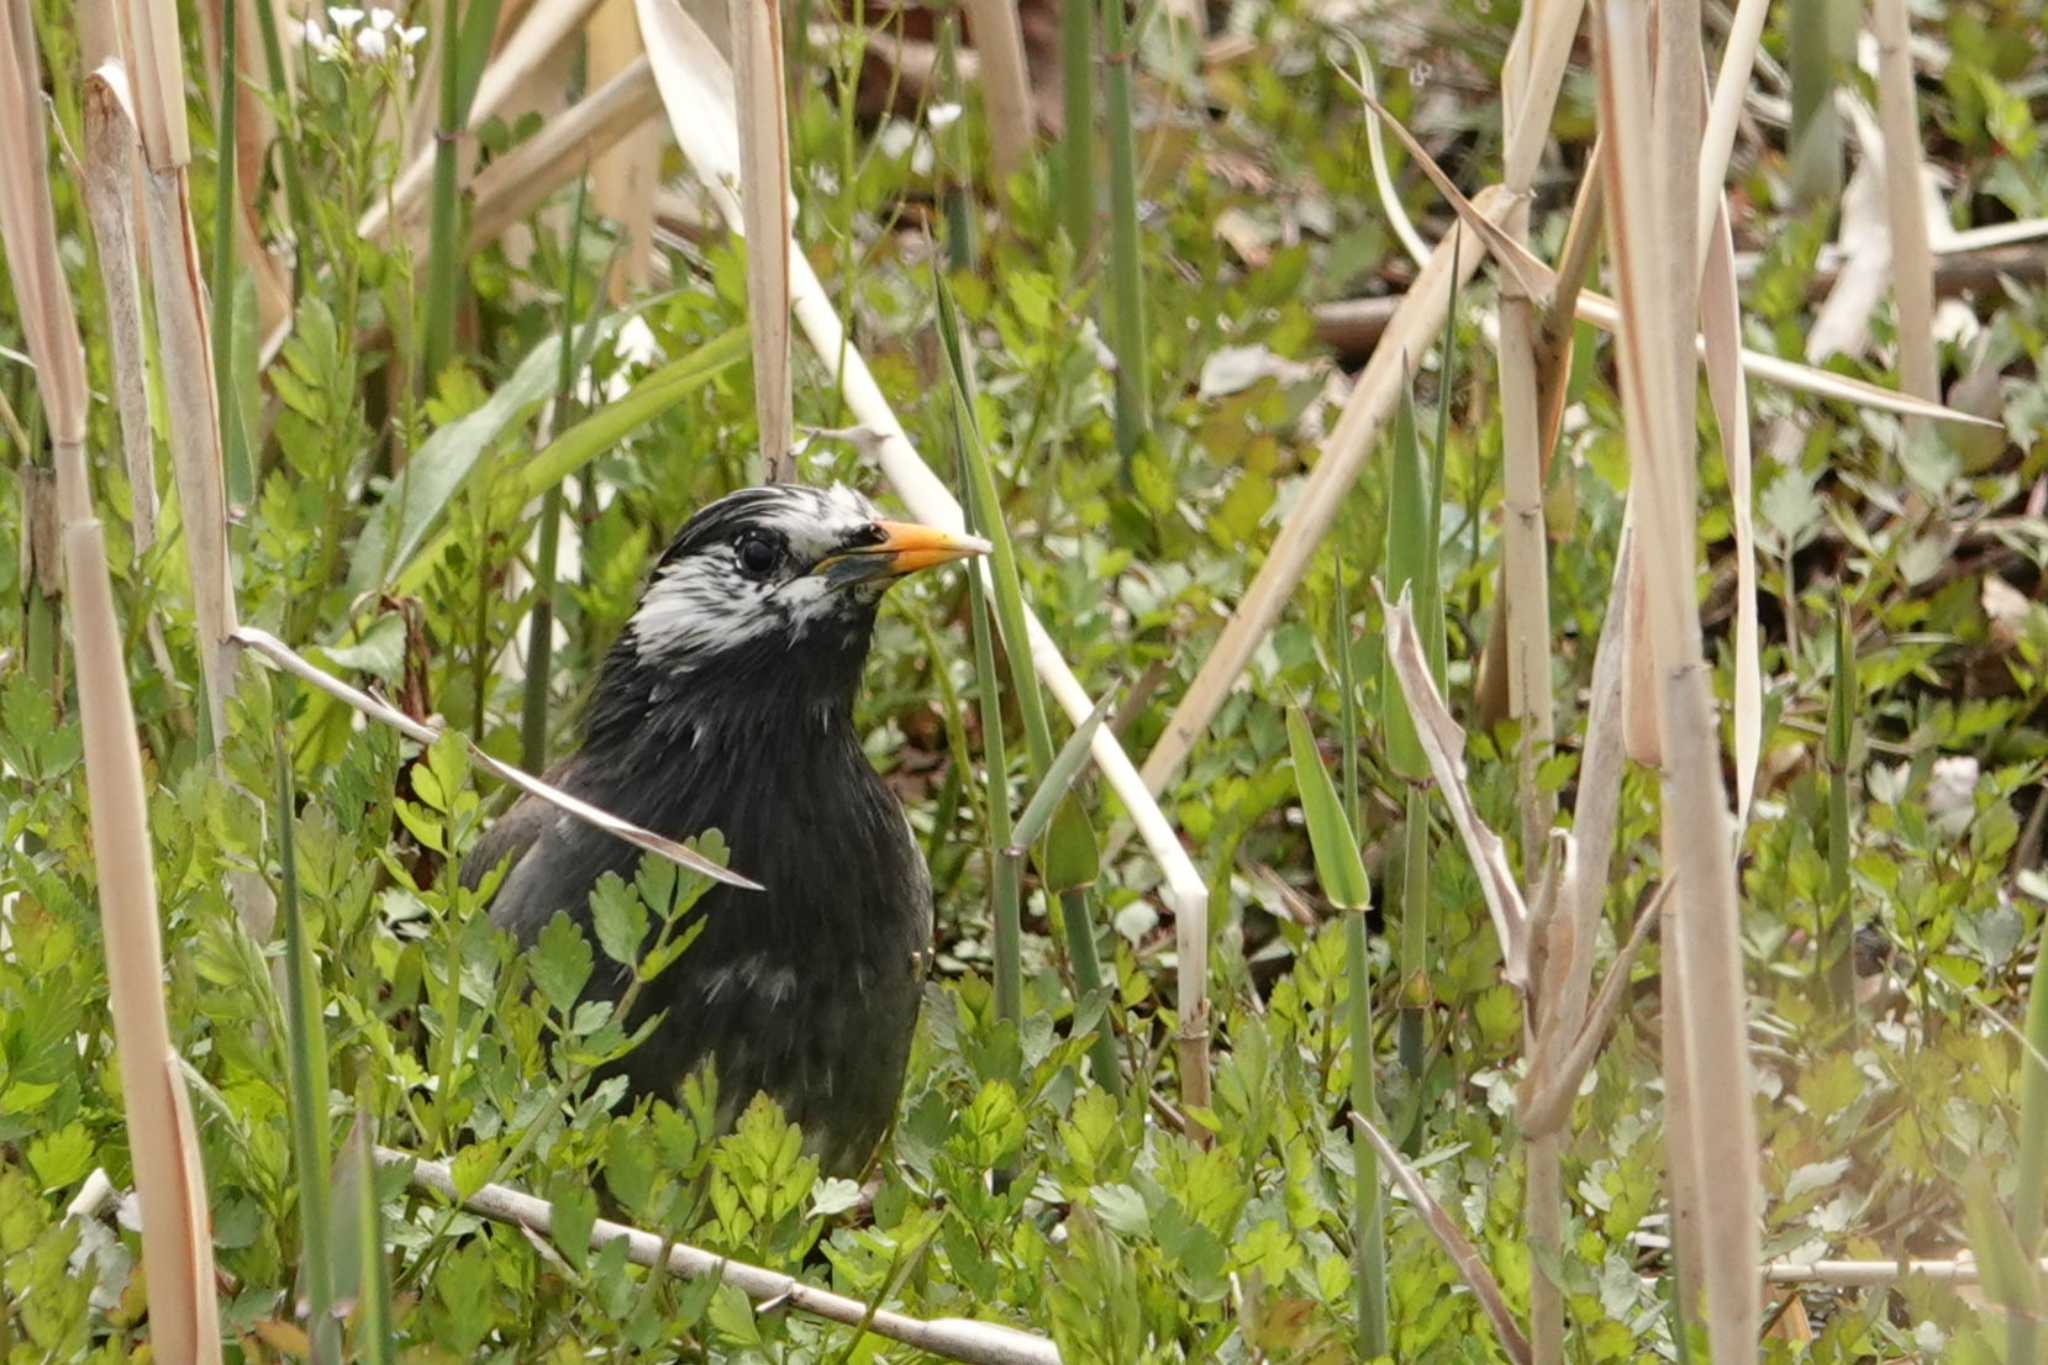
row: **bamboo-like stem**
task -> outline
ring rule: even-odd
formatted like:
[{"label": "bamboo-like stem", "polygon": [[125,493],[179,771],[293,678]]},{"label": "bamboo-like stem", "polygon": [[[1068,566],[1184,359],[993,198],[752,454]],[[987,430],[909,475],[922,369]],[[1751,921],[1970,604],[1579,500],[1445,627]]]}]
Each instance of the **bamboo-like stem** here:
[{"label": "bamboo-like stem", "polygon": [[239,0],[224,0],[220,7],[220,76],[215,138],[217,150],[212,278],[216,284],[211,294],[211,347],[216,411],[221,417],[222,462],[226,495],[231,504],[244,505],[254,496],[251,457],[239,422],[234,419],[233,317],[236,273],[236,226],[239,213],[237,174],[238,54]]},{"label": "bamboo-like stem", "polygon": [[[1353,1128],[1354,1179],[1352,1225],[1355,1253],[1355,1292],[1360,1351],[1367,1359],[1386,1354],[1390,1342],[1381,1184],[1376,1153],[1362,1131]],[[1351,1061],[1349,1096],[1352,1114],[1378,1121],[1376,1094],[1367,925],[1364,910],[1345,911],[1346,956],[1346,1011]]]},{"label": "bamboo-like stem", "polygon": [[1564,1360],[1564,1306],[1562,1290],[1545,1267],[1561,1264],[1563,1187],[1561,1155],[1562,1136],[1557,1130],[1529,1136],[1524,1149],[1526,1177],[1524,1225],[1530,1252],[1529,1318],[1532,1359],[1536,1365],[1561,1365]]},{"label": "bamboo-like stem", "polygon": [[[1543,514],[1543,476],[1547,461],[1539,416],[1537,352],[1539,301],[1520,289],[1511,274],[1503,277],[1499,311],[1498,380],[1503,442],[1504,500],[1502,581],[1509,711],[1518,722],[1517,773],[1523,860],[1531,876],[1543,854],[1545,836],[1555,817],[1555,801],[1539,781],[1539,768],[1555,744],[1547,542]],[[1530,193],[1537,162],[1550,123],[1563,72],[1561,53],[1578,27],[1583,0],[1550,0],[1524,7],[1503,75],[1503,122],[1509,145],[1502,184],[1512,204],[1499,226],[1518,245],[1528,239]]]},{"label": "bamboo-like stem", "polygon": [[1623,398],[1642,530],[1659,554],[1645,557],[1648,634],[1655,655],[1656,702],[1665,762],[1662,783],[1664,865],[1679,882],[1666,950],[1666,1092],[1681,1091],[1684,1108],[1667,1126],[1672,1160],[1675,1229],[1684,1248],[1690,1220],[1715,1361],[1755,1360],[1758,1311],[1754,1277],[1759,1260],[1757,1154],[1746,1048],[1746,1012],[1729,818],[1695,594],[1694,351],[1690,340],[1697,323],[1696,184],[1689,159],[1700,143],[1698,8],[1677,2],[1660,12],[1656,81],[1650,77],[1647,15],[1631,0],[1603,0],[1599,51],[1600,119],[1616,153],[1605,164],[1622,325],[1619,336]]},{"label": "bamboo-like stem", "polygon": [[300,906],[295,841],[296,810],[290,748],[285,731],[292,691],[289,679],[280,679],[273,690],[279,723],[273,737],[277,787],[276,827],[285,954],[283,963],[287,994],[287,1047],[290,1066],[292,1137],[299,1200],[301,1253],[313,1361],[338,1361],[340,1352],[339,1324],[332,1310],[336,1272],[332,1257],[334,1221],[331,1196],[327,1050],[317,961]]},{"label": "bamboo-like stem", "polygon": [[168,1360],[218,1362],[221,1351],[208,1208],[195,1131],[171,1042],[164,987],[164,964],[142,764],[127,681],[122,630],[113,596],[100,523],[93,515],[84,450],[88,400],[83,348],[60,258],[46,168],[41,75],[29,7],[17,4],[0,13],[0,179],[11,188],[0,200],[0,231],[21,328],[35,368],[54,456],[89,810],[112,1016],[131,1159],[145,1210],[141,1236],[154,1353]]},{"label": "bamboo-like stem", "polygon": [[[1940,394],[1933,321],[1933,264],[1921,187],[1921,136],[1917,118],[1909,23],[1904,0],[1872,0],[1873,25],[1878,45],[1879,114],[1883,132],[1887,214],[1892,248],[1890,265],[1896,311],[1896,327],[1901,388],[1928,400],[1939,400]],[[1904,431],[1909,442],[1925,437],[1925,422],[1909,418]]]},{"label": "bamboo-like stem", "polygon": [[1001,203],[1010,177],[1029,166],[1034,152],[1036,118],[1031,98],[1024,45],[1016,0],[962,0],[962,7],[972,28],[972,40],[981,60],[979,65],[997,199]]},{"label": "bamboo-like stem", "polygon": [[785,482],[796,477],[791,408],[790,261],[791,250],[790,163],[783,72],[783,37],[778,0],[728,0],[740,159],[739,189],[746,249],[748,297],[761,476],[764,481]]},{"label": "bamboo-like stem", "polygon": [[[220,427],[204,288],[190,206],[188,171],[190,148],[183,101],[182,54],[175,3],[170,0],[127,0],[136,47],[135,87],[137,125],[144,154],[143,199],[164,391],[171,413],[170,432],[203,673],[202,746],[211,752],[225,731],[227,699],[235,685],[235,655],[227,640],[237,625],[229,565]],[[258,942],[268,938],[270,916],[244,904],[245,919]]]},{"label": "bamboo-like stem", "polygon": [[[623,304],[653,279],[655,198],[660,179],[661,138],[652,116],[658,109],[657,102],[602,155],[590,167],[590,194],[597,214],[615,223],[621,239],[621,256],[612,279],[612,303]],[[591,17],[585,34],[589,84],[599,87],[641,60],[643,51],[631,0],[606,0]]]},{"label": "bamboo-like stem", "polygon": [[443,0],[441,52],[439,70],[439,106],[434,153],[422,361],[417,383],[420,392],[429,394],[452,354],[459,273],[457,230],[459,207],[457,177],[462,125],[461,94],[460,9],[459,0]]},{"label": "bamboo-like stem", "polygon": [[1134,35],[1128,35],[1123,0],[1103,0],[1105,133],[1109,151],[1110,281],[1111,330],[1117,362],[1115,426],[1119,453],[1128,463],[1150,429],[1150,389],[1136,185],[1137,175],[1132,86],[1136,47]]},{"label": "bamboo-like stem", "polygon": [[1060,0],[1059,15],[1063,109],[1059,184],[1063,224],[1073,248],[1078,269],[1084,269],[1090,255],[1095,216],[1093,108],[1095,0]]},{"label": "bamboo-like stem", "polygon": [[[254,0],[264,55],[266,74],[272,97],[281,109],[294,111],[295,93],[286,63],[273,0]],[[298,138],[287,134],[278,139],[278,153],[288,210],[294,235],[302,243],[311,240],[314,225],[304,191]],[[303,270],[305,253],[302,249],[294,270]],[[287,113],[287,125],[289,129],[293,114]]]}]

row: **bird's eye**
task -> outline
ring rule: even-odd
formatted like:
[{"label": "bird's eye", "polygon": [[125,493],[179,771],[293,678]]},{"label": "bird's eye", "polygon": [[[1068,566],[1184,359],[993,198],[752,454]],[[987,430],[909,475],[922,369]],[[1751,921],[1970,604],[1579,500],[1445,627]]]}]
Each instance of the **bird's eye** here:
[{"label": "bird's eye", "polygon": [[768,539],[759,535],[749,534],[741,537],[736,543],[736,552],[741,569],[751,577],[760,578],[767,576],[776,566],[780,556],[777,549]]}]

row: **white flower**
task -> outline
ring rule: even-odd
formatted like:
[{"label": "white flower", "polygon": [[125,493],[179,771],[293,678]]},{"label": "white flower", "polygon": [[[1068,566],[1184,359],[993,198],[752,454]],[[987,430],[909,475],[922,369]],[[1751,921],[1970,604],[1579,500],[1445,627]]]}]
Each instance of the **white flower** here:
[{"label": "white flower", "polygon": [[360,9],[344,7],[331,7],[328,11],[330,21],[340,33],[347,33],[363,20],[365,12]]},{"label": "white flower", "polygon": [[341,47],[338,40],[321,29],[315,21],[309,19],[305,21],[302,38],[304,46],[312,51],[318,61],[335,61],[341,54]]},{"label": "white flower", "polygon": [[400,29],[398,34],[402,47],[409,51],[419,45],[424,39],[427,33],[426,27],[422,25],[418,25]]},{"label": "white flower", "polygon": [[389,52],[389,45],[385,35],[382,31],[372,28],[367,28],[356,34],[355,43],[358,50],[364,57],[373,60],[382,60]]},{"label": "white flower", "polygon": [[389,9],[380,6],[372,9],[369,13],[369,20],[372,27],[379,32],[389,32],[397,22],[397,15]]},{"label": "white flower", "polygon": [[930,107],[927,114],[927,123],[933,131],[943,130],[961,117],[962,109],[958,103],[939,103]]}]

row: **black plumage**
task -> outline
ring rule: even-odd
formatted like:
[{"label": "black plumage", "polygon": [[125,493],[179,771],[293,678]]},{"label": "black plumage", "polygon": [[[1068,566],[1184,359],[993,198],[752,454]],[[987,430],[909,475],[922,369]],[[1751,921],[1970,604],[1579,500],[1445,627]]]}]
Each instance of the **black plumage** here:
[{"label": "black plumage", "polygon": [[[880,520],[871,504],[849,490],[775,485],[741,491],[699,510],[664,553],[635,613],[604,661],[589,704],[581,748],[550,773],[556,785],[655,832],[678,839],[715,827],[724,833],[734,869],[763,884],[761,893],[715,885],[689,913],[704,922],[700,937],[640,998],[639,1013],[666,1012],[654,1033],[620,1063],[631,1093],[670,1096],[693,1067],[713,1059],[726,1121],[759,1090],[777,1099],[829,1173],[854,1173],[865,1164],[895,1112],[917,1012],[932,915],[929,876],[899,805],[868,763],[852,724],[852,707],[881,594],[900,574],[985,549],[973,539]],[[606,870],[631,879],[639,850],[528,796],[506,813],[474,848],[461,871],[467,885],[509,859],[489,913],[524,945],[560,910],[588,928],[588,892]],[[586,995],[617,999],[624,973],[601,968]]]}]

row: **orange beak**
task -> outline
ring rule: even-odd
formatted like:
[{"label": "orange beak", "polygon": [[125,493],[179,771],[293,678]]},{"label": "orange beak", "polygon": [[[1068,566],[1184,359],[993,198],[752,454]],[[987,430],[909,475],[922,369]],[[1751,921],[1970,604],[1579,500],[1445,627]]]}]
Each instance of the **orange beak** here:
[{"label": "orange beak", "polygon": [[820,561],[812,572],[824,574],[838,586],[897,577],[963,558],[989,553],[989,542],[969,535],[951,533],[926,525],[878,520],[872,524],[880,538],[865,544],[851,546]]}]

